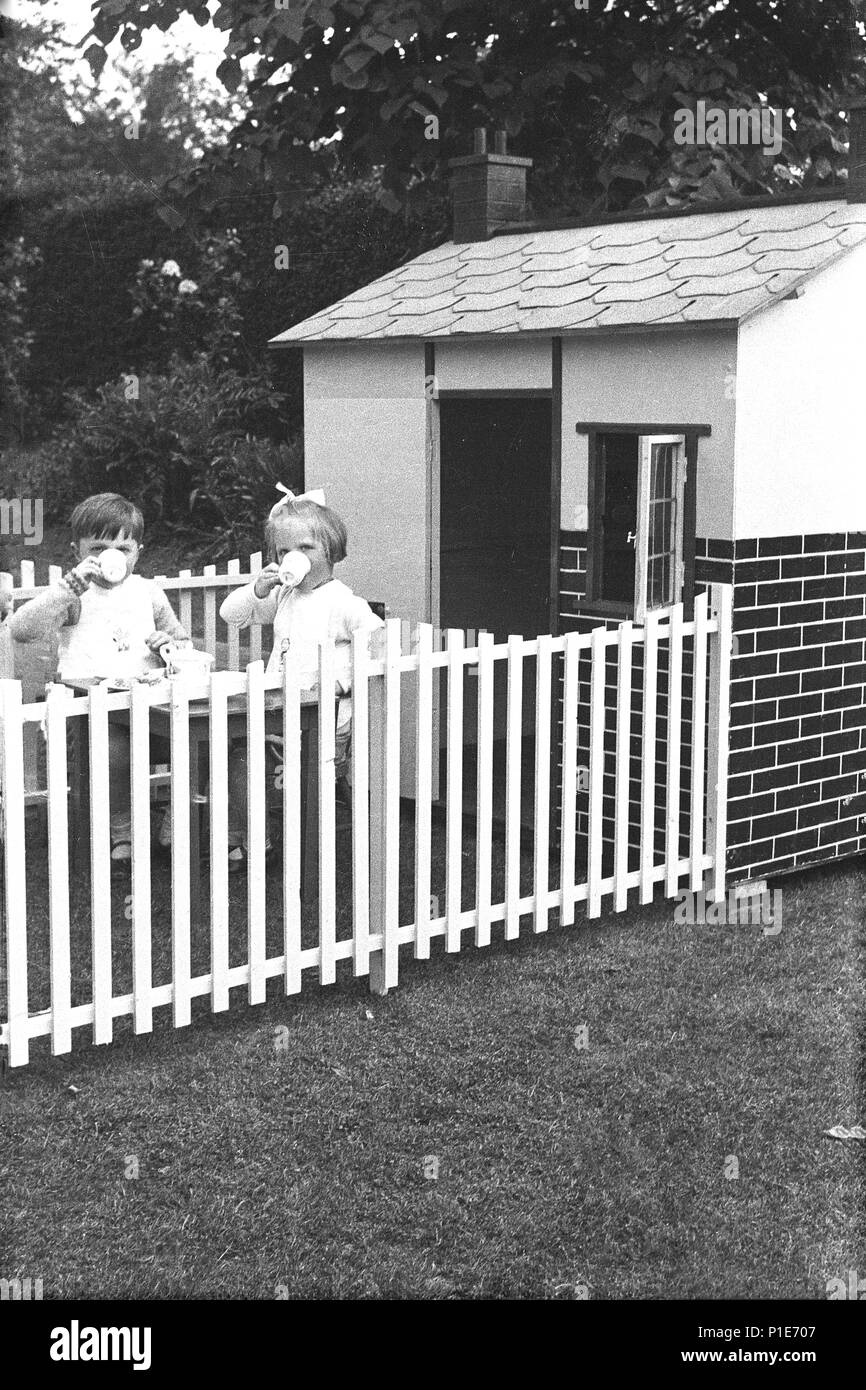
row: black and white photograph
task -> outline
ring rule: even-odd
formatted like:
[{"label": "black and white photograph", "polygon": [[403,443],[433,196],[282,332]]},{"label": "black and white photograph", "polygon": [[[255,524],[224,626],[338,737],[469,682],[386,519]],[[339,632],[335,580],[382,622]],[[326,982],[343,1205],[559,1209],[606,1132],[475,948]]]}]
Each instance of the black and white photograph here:
[{"label": "black and white photograph", "polygon": [[569,1337],[636,1369],[706,1363],[807,1363],[830,1374],[853,1321],[816,1305],[866,1299],[864,945],[866,907],[866,6],[859,0],[1,0],[0,30],[0,1299],[12,1341],[45,1304],[25,1364],[61,1376],[94,1361],[164,1374],[171,1318],[181,1317],[220,1367],[218,1328],[199,1303],[245,1304],[262,1336],[306,1327],[296,1303],[594,1304],[558,1313]]}]

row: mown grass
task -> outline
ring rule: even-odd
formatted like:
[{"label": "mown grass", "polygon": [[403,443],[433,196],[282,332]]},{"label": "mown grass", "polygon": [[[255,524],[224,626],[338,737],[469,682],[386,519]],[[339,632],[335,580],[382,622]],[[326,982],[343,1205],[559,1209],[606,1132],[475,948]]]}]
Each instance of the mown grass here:
[{"label": "mown grass", "polygon": [[[327,990],[307,974],[302,996],[284,999],[275,981],[267,1004],[251,1010],[237,992],[228,1013],[213,1017],[199,1000],[190,1029],[174,1030],[163,1008],[150,1036],[135,1037],[122,1019],[113,1045],[97,1049],[80,1039],[71,1057],[52,1059],[43,1046],[30,1066],[5,1077],[0,1162],[3,1277],[44,1277],[45,1297],[148,1298],[574,1298],[587,1289],[591,1298],[823,1298],[827,1280],[866,1266],[859,1222],[863,1192],[857,1147],[822,1138],[822,1129],[858,1120],[856,1020],[863,1007],[856,952],[863,925],[866,868],[853,863],[785,880],[783,931],[675,925],[669,902],[562,927],[534,938],[527,918],[518,942],[505,943],[499,925],[490,948],[446,956],[439,941],[428,963],[401,951],[401,984],[387,998],[374,998],[346,966]],[[232,909],[243,931],[243,884],[232,883]]]}]

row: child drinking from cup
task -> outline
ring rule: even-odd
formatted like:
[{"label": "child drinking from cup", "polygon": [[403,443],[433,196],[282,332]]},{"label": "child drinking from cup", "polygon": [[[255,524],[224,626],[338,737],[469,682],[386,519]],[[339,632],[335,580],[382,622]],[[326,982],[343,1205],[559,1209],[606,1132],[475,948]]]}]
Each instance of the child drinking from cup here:
[{"label": "child drinking from cup", "polygon": [[[339,515],[326,505],[324,493],[318,490],[295,497],[287,488],[277,485],[284,496],[271,510],[266,527],[266,541],[271,561],[251,584],[235,589],[221,606],[220,615],[229,625],[243,628],[252,623],[273,624],[274,645],[266,670],[279,671],[282,652],[298,672],[301,689],[314,689],[318,679],[319,648],[333,642],[336,662],[336,694],[340,697],[337,714],[335,770],[338,779],[346,775],[351,723],[351,700],[346,698],[351,686],[351,641],[355,630],[372,631],[384,625],[367,603],[333,575],[334,566],[346,557],[347,531]],[[229,756],[229,868],[233,873],[243,868],[246,861],[247,771],[246,744],[234,744]],[[282,762],[282,738],[267,736],[270,752]]]},{"label": "child drinking from cup", "polygon": [[[60,680],[135,679],[161,667],[160,649],[168,642],[187,645],[190,641],[162,589],[154,581],[133,573],[143,548],[144,520],[137,506],[116,493],[100,493],[87,498],[74,509],[69,520],[75,565],[42,594],[21,606],[10,619],[10,635],[18,642],[33,642],[56,636],[58,647],[58,673]],[[129,730],[120,721],[110,718],[108,773],[112,862],[122,864],[131,860],[130,763]],[[151,754],[154,761],[167,761],[168,746],[164,739],[151,738]],[[165,829],[160,831],[160,843],[167,844]]]}]

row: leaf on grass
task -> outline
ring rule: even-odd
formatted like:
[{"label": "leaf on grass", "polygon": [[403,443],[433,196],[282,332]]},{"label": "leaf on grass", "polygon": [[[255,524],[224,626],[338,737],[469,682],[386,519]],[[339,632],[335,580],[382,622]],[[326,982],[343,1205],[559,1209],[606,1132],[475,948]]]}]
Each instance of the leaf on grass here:
[{"label": "leaf on grass", "polygon": [[824,1136],[843,1141],[852,1140],[866,1140],[866,1129],[859,1125],[849,1127],[839,1124],[830,1129],[823,1131]]}]

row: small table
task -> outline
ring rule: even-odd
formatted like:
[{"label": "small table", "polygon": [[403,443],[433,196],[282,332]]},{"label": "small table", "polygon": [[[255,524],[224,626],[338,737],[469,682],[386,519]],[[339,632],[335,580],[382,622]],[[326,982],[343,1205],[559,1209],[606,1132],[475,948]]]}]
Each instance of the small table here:
[{"label": "small table", "polygon": [[[301,896],[303,903],[314,900],[318,892],[318,696],[302,692],[300,705],[301,743]],[[209,702],[205,699],[193,699],[188,702],[190,818],[190,916],[192,921],[199,921],[201,912],[201,838],[198,806],[204,802],[202,776],[207,767],[206,749],[209,742]],[[73,780],[76,807],[74,822],[78,830],[75,860],[77,869],[81,869],[89,853],[90,792],[88,721],[83,716],[76,726],[78,733],[77,767]],[[227,732],[229,745],[246,734],[246,700],[242,694],[227,700]],[[265,731],[282,735],[282,692],[268,690],[265,694]],[[152,730],[166,738],[170,737],[171,707],[166,703],[150,705]],[[77,694],[87,694],[98,681],[94,679],[70,679],[64,683]],[[111,716],[129,725],[128,711],[113,711]]]}]

